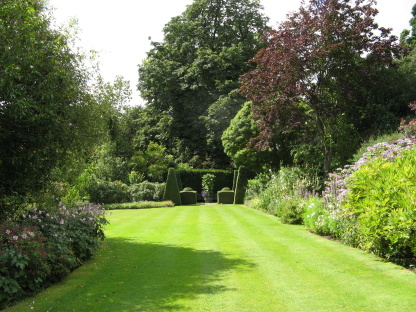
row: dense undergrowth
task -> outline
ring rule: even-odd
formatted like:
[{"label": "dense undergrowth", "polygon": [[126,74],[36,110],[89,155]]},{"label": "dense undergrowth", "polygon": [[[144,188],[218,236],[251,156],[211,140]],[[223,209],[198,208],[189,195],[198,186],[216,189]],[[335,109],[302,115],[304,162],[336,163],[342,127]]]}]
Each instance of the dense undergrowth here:
[{"label": "dense undergrowth", "polygon": [[0,223],[0,309],[30,295],[34,294],[48,286],[59,281],[92,256],[97,250],[100,242],[104,237],[104,226],[107,222],[105,216],[105,211],[100,206],[89,204],[72,208],[61,206],[56,211],[33,209],[14,219],[10,218]]},{"label": "dense undergrowth", "polygon": [[366,152],[360,151],[356,162],[339,169],[330,175],[322,192],[317,192],[319,183],[312,175],[297,168],[282,168],[277,175],[261,175],[249,182],[248,202],[253,208],[260,209],[277,216],[285,223],[296,224],[303,224],[310,230],[318,234],[331,236],[345,243],[372,253],[397,263],[411,267],[416,266],[416,184],[416,151],[414,147],[416,136],[395,139],[390,142],[380,142],[366,148]]}]

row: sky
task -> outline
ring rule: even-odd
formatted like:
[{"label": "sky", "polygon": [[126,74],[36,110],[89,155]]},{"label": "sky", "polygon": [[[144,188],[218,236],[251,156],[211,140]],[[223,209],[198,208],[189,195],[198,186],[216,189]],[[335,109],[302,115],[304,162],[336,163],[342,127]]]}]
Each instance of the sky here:
[{"label": "sky", "polygon": [[[133,98],[130,104],[135,105],[144,104],[136,87],[138,80],[138,65],[146,58],[146,54],[151,48],[151,41],[163,41],[163,27],[172,17],[180,15],[194,0],[59,0],[48,0],[49,6],[54,8],[52,12],[58,24],[66,24],[72,17],[78,20],[80,44],[85,51],[94,50],[99,51],[101,72],[106,81],[113,82],[116,76],[123,76],[125,80],[129,80],[133,93]],[[399,36],[404,28],[410,29],[409,24],[412,6],[416,3],[416,0],[378,0],[376,6],[379,11],[376,21],[381,26],[388,28],[393,28],[393,34]],[[269,25],[273,27],[285,20],[286,15],[290,12],[295,11],[299,8],[301,0],[259,0],[264,7],[264,14],[270,18]]]}]

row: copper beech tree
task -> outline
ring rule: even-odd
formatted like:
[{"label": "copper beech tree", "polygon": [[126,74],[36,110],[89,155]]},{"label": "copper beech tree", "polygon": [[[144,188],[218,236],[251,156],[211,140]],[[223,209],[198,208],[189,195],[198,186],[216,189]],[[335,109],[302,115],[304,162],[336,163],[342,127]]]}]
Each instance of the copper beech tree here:
[{"label": "copper beech tree", "polygon": [[279,137],[296,134],[291,143],[292,154],[305,164],[309,160],[301,158],[314,150],[324,170],[328,173],[334,158],[347,153],[349,148],[357,145],[364,129],[377,119],[371,115],[374,110],[374,105],[380,105],[368,94],[380,80],[380,72],[391,66],[395,57],[400,54],[401,49],[397,43],[397,38],[390,35],[390,29],[381,28],[375,23],[374,18],[378,12],[374,6],[376,1],[323,0],[311,0],[307,6],[303,1],[299,10],[288,15],[286,21],[280,24],[276,30],[266,30],[264,38],[267,44],[252,60],[257,64],[257,68],[242,76],[241,93],[252,101],[253,115],[261,132],[252,142],[258,149],[275,148],[279,141]]}]

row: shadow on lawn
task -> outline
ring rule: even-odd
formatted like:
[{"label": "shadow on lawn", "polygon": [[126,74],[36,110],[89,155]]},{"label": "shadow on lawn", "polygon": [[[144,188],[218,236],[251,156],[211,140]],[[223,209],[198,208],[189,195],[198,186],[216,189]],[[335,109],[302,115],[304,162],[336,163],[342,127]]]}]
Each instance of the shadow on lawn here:
[{"label": "shadow on lawn", "polygon": [[171,245],[165,245],[153,243],[139,243],[133,240],[117,238],[107,238],[108,247],[103,255],[103,270],[108,273],[101,276],[97,276],[86,295],[92,300],[87,300],[87,306],[93,308],[107,301],[107,307],[117,305],[117,311],[181,311],[188,310],[186,306],[177,301],[182,299],[191,300],[201,295],[212,294],[229,291],[235,291],[235,289],[222,285],[223,277],[234,270],[246,270],[254,267],[254,264],[246,260],[233,258],[217,251],[203,250]]}]

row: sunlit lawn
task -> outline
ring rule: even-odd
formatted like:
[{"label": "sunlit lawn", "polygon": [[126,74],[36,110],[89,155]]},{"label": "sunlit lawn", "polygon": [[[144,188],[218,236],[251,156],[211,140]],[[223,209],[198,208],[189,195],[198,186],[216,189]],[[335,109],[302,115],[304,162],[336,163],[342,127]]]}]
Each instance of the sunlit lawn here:
[{"label": "sunlit lawn", "polygon": [[381,261],[377,258],[360,251],[309,233],[301,226],[281,225],[276,218],[243,206],[224,205],[179,207],[138,210],[116,210],[109,217],[111,224],[107,229],[107,240],[99,254],[85,265],[77,270],[63,282],[24,302],[6,311],[189,311],[251,311],[256,312],[285,311],[416,311],[416,274],[395,265]]}]

